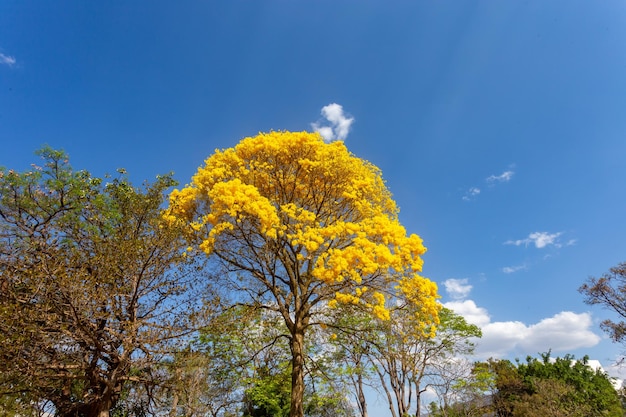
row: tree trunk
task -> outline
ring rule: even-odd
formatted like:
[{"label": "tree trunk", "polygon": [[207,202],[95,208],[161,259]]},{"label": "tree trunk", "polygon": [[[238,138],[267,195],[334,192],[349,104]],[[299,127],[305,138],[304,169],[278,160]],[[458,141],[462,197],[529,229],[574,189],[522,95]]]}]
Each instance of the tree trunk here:
[{"label": "tree trunk", "polygon": [[383,374],[378,368],[379,367],[375,367],[375,369],[378,375],[381,382],[381,386],[382,386],[386,395],[390,411],[392,417],[397,417],[391,393],[388,387]]},{"label": "tree trunk", "polygon": [[423,371],[422,370],[422,375],[418,379],[413,382],[414,384],[414,388],[416,395],[416,414],[414,414],[418,417],[421,416],[421,400],[422,394],[427,389],[420,389],[421,387],[420,386],[423,375]]},{"label": "tree trunk", "polygon": [[360,371],[359,372],[357,378],[357,393],[360,413],[362,417],[368,417],[367,405],[366,400],[363,389],[363,377]]},{"label": "tree trunk", "polygon": [[110,413],[110,409],[112,408],[112,400],[110,395],[105,394],[101,401],[94,403],[88,417],[109,417]]},{"label": "tree trunk", "polygon": [[304,329],[301,327],[296,325],[290,341],[290,346],[292,354],[292,385],[291,396],[290,417],[304,417],[304,411],[303,405],[304,389]]},{"label": "tree trunk", "polygon": [[112,406],[112,401],[109,399],[102,399],[102,400],[89,403],[73,403],[61,405],[55,404],[56,411],[55,415],[62,417],[109,417]]}]

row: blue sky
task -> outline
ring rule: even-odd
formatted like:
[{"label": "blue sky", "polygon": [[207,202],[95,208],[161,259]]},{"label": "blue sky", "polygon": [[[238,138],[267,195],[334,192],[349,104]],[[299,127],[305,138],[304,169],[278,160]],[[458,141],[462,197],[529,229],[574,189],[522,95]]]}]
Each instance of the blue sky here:
[{"label": "blue sky", "polygon": [[607,365],[622,349],[605,338],[597,324],[610,313],[584,304],[577,289],[589,275],[598,276],[626,258],[626,162],[626,2],[619,0],[588,1],[500,0],[471,1],[275,0],[90,2],[70,1],[3,0],[0,4],[0,165],[23,170],[36,160],[33,151],[45,143],[69,152],[74,166],[101,175],[124,166],[137,183],[172,170],[183,184],[214,149],[233,146],[243,137],[270,130],[310,130],[317,126],[333,126],[322,114],[323,107],[336,103],[329,114],[348,125],[346,144],[353,153],[379,166],[401,209],[401,219],[409,232],[421,235],[430,251],[425,256],[424,274],[439,283],[443,301],[483,327],[485,335],[478,354],[512,357],[541,352],[588,354]]}]

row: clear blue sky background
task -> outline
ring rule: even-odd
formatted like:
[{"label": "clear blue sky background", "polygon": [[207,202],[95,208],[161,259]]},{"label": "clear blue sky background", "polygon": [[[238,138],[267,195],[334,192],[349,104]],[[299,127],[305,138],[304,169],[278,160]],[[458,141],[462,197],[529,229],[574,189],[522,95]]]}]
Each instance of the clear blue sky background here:
[{"label": "clear blue sky background", "polygon": [[577,289],[589,275],[598,276],[626,258],[626,4],[623,0],[433,1],[313,0],[143,1],[66,1],[3,0],[0,4],[0,165],[22,170],[37,161],[32,152],[45,143],[69,152],[74,166],[101,175],[124,166],[136,182],[170,171],[184,184],[213,149],[233,146],[243,137],[270,130],[311,130],[311,123],[328,124],[319,111],[331,102],[343,105],[344,117],[355,119],[345,143],[353,153],[379,166],[401,209],[401,220],[410,233],[420,233],[429,249],[423,273],[439,283],[444,302],[483,327],[485,336],[478,354],[512,357],[541,352],[588,354],[608,365],[621,349],[605,338],[597,324],[610,313],[584,304]]}]

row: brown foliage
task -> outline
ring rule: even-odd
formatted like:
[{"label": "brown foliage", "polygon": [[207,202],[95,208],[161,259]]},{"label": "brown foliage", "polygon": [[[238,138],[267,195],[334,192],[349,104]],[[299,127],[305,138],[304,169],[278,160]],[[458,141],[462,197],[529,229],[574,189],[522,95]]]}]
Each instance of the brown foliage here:
[{"label": "brown foliage", "polygon": [[77,416],[106,416],[130,387],[140,384],[148,388],[159,383],[158,365],[195,327],[200,298],[189,293],[194,283],[193,266],[181,248],[183,244],[180,232],[162,221],[160,208],[164,193],[173,183],[169,176],[159,177],[156,182],[141,189],[132,187],[123,176],[105,185],[85,172],[72,170],[63,153],[47,149],[42,152],[46,160],[46,166],[24,173],[2,170],[0,176],[0,333],[4,335],[0,344],[0,394],[6,398],[24,395],[35,404],[45,401],[51,402],[58,414]]},{"label": "brown foliage", "polygon": [[600,305],[610,310],[618,315],[618,321],[607,319],[602,322],[601,326],[611,337],[615,342],[624,343],[626,339],[626,306],[626,262],[618,265],[610,269],[608,273],[604,274],[600,278],[590,277],[587,282],[578,289],[585,297],[585,302],[592,305]]}]

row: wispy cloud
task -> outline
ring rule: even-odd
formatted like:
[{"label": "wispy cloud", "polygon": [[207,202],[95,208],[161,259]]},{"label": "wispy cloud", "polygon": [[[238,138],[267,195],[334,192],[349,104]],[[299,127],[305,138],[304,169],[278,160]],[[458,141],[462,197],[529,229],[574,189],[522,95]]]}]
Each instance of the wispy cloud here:
[{"label": "wispy cloud", "polygon": [[481,190],[479,188],[475,187],[471,187],[465,194],[463,197],[464,202],[465,201],[469,201],[476,196],[480,194]]},{"label": "wispy cloud", "polygon": [[342,106],[336,103],[332,103],[322,108],[321,113],[325,120],[311,123],[312,128],[317,132],[328,142],[339,140],[344,141],[349,133],[351,126],[355,119],[352,117],[348,117],[344,112]]},{"label": "wispy cloud", "polygon": [[527,265],[523,264],[523,265],[510,266],[504,267],[502,268],[502,272],[509,274],[517,272],[521,270],[525,270],[527,269]]},{"label": "wispy cloud", "polygon": [[513,178],[514,172],[510,170],[508,170],[499,175],[492,175],[486,178],[485,181],[489,184],[501,183],[508,182]]},{"label": "wispy cloud", "polygon": [[508,240],[503,244],[519,246],[524,245],[534,244],[535,247],[540,249],[548,246],[553,245],[557,247],[561,247],[562,245],[558,240],[559,236],[561,236],[562,232],[553,233],[543,232],[532,232],[528,237],[524,239],[514,240]]},{"label": "wispy cloud", "polygon": [[0,64],[9,65],[7,66],[12,66],[16,64],[16,59],[12,56],[6,55],[2,53],[0,53]]},{"label": "wispy cloud", "polygon": [[[514,170],[508,170],[499,175],[491,175],[485,178],[484,181],[489,187],[493,187],[497,184],[505,183],[510,181],[514,175]],[[462,197],[463,201],[470,201],[472,200],[481,193],[481,189],[476,186],[472,186],[466,191]]]},{"label": "wispy cloud", "polygon": [[451,298],[456,299],[463,299],[468,296],[472,289],[472,285],[468,284],[468,279],[449,279],[444,282],[445,289],[448,294]]}]

